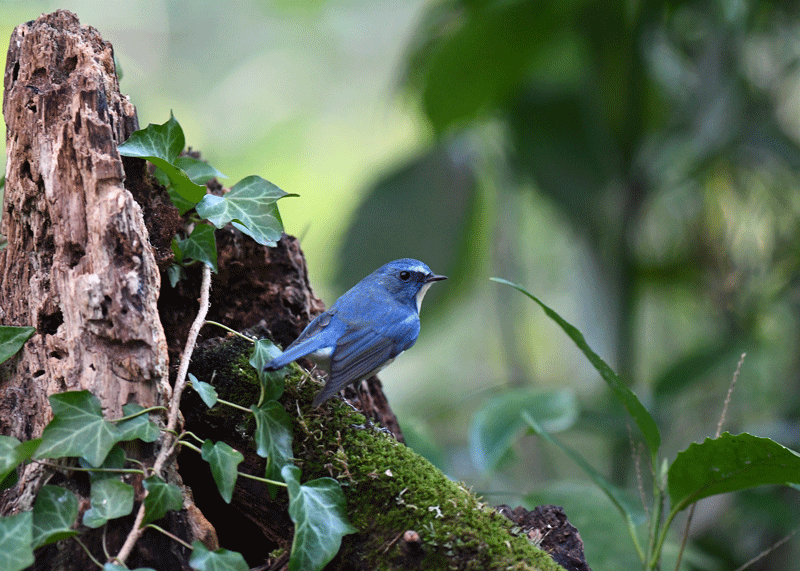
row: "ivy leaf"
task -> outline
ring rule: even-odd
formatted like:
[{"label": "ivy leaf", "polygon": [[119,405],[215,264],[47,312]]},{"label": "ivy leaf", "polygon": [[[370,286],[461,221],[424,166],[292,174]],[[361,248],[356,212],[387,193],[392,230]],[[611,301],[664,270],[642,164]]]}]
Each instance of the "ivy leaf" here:
[{"label": "ivy leaf", "polygon": [[100,528],[109,520],[129,515],[133,511],[134,493],[133,487],[116,478],[107,478],[94,481],[91,485],[91,508],[84,513],[83,524],[91,528]]},{"label": "ivy leaf", "polygon": [[[123,469],[127,460],[124,450],[119,444],[115,444],[110,451],[101,465],[97,467],[92,466],[89,462],[82,458],[79,458],[78,462],[81,467],[85,469],[98,468],[101,470],[116,470]],[[90,482],[102,479],[114,478],[118,478],[119,474],[111,472],[99,471],[89,471],[88,474]]]},{"label": "ivy leaf", "polygon": [[143,158],[152,163],[166,174],[173,189],[184,199],[194,204],[200,202],[205,194],[206,188],[191,181],[183,170],[175,166],[178,156],[185,146],[185,139],[182,129],[171,113],[168,121],[161,125],[150,124],[146,128],[134,132],[128,140],[117,147],[122,156]]},{"label": "ivy leaf", "polygon": [[4,435],[0,435],[0,489],[4,489],[16,483],[16,469],[18,465],[32,457],[32,456],[41,442],[40,438],[22,443],[16,438]]},{"label": "ivy leaf", "polygon": [[74,391],[51,395],[49,399],[55,416],[43,431],[41,444],[34,455],[35,459],[67,457],[75,456],[85,458],[93,466],[99,466],[115,443],[119,441],[120,432],[116,426],[103,418],[100,401],[88,391]]},{"label": "ivy leaf", "polygon": [[733,435],[726,432],[716,439],[707,438],[703,443],[694,443],[678,454],[668,471],[668,487],[672,508],[679,511],[699,500],[713,495],[771,484],[800,484],[800,454],[768,438],[757,437],[746,433]]},{"label": "ivy leaf", "polygon": [[233,490],[238,476],[237,467],[244,459],[243,455],[239,452],[223,442],[217,442],[215,443],[210,440],[205,440],[202,447],[202,458],[209,463],[215,482],[222,497],[227,504],[231,502]]},{"label": "ivy leaf", "polygon": [[34,563],[32,544],[32,528],[33,514],[30,510],[13,516],[0,517],[0,569],[7,571],[19,571],[28,567]]},{"label": "ivy leaf", "polygon": [[35,327],[0,326],[0,363],[4,362],[17,353],[28,339],[35,333]]},{"label": "ivy leaf", "polygon": [[[256,420],[256,427],[254,438],[257,447],[256,451],[258,455],[267,459],[265,475],[267,479],[281,481],[281,469],[292,461],[292,421],[289,415],[278,401],[270,400],[258,407],[250,406]],[[274,497],[276,491],[272,485],[269,493]]]},{"label": "ivy leaf", "polygon": [[79,531],[71,529],[78,516],[78,499],[72,492],[58,486],[46,485],[39,490],[33,509],[32,546],[35,548],[77,535]]},{"label": "ivy leaf", "polygon": [[205,161],[189,156],[184,155],[177,157],[173,164],[184,171],[192,182],[202,185],[215,178],[228,178],[227,176]]},{"label": "ivy leaf", "polygon": [[281,350],[273,343],[267,339],[261,339],[256,341],[254,349],[249,362],[257,371],[263,390],[263,400],[277,400],[283,393],[285,387],[284,383],[284,379],[287,373],[282,369],[275,371],[265,371],[264,366],[275,357],[281,354]]},{"label": "ivy leaf", "polygon": [[207,219],[219,229],[231,222],[238,229],[251,237],[261,245],[274,246],[281,236],[283,229],[282,221],[276,205],[277,200],[286,196],[297,196],[286,193],[276,186],[258,176],[254,175],[243,179],[221,197],[207,193],[196,207],[197,214],[202,218]]},{"label": "ivy leaf", "polygon": [[145,513],[142,526],[162,518],[169,511],[175,511],[179,510],[183,507],[182,494],[180,490],[177,486],[165,482],[157,476],[153,475],[144,480],[143,484],[148,493],[144,499]]},{"label": "ivy leaf", "polygon": [[316,479],[301,485],[299,481],[301,470],[293,465],[285,465],[282,470],[282,476],[288,487],[289,497],[289,515],[295,525],[295,534],[293,540],[289,564],[289,571],[319,571],[338,553],[343,535],[354,533],[359,530],[348,523],[346,512],[346,502],[338,481],[332,478],[325,477]]},{"label": "ivy leaf", "polygon": [[[140,415],[130,419],[119,422],[116,425],[120,433],[119,441],[126,441],[138,439],[144,442],[153,442],[158,438],[160,431],[158,427],[154,422],[150,420],[148,414],[140,414]],[[146,409],[140,405],[135,403],[130,403],[123,406],[123,412],[124,416],[132,416]]]},{"label": "ivy leaf", "polygon": [[180,280],[184,275],[184,271],[182,267],[176,264],[172,264],[167,270],[170,286],[174,288]]},{"label": "ivy leaf", "polygon": [[[127,567],[125,566],[106,562],[103,567],[101,571],[129,571]],[[152,568],[137,568],[131,571],[156,571]]]},{"label": "ivy leaf", "polygon": [[221,549],[213,551],[208,550],[201,542],[196,540],[192,544],[192,554],[189,561],[189,565],[194,569],[198,571],[248,571],[249,567],[243,557],[240,553]]},{"label": "ivy leaf", "polygon": [[521,286],[500,278],[494,278],[490,280],[513,287],[541,306],[547,316],[557,323],[572,340],[584,354],[609,386],[617,399],[622,403],[641,431],[650,452],[654,466],[661,439],[660,434],[654,419],[641,403],[636,396],[622,381],[605,361],[590,348],[583,335],[579,330],[567,322],[563,318],[537,298],[528,292]]},{"label": "ivy leaf", "polygon": [[217,271],[217,250],[214,232],[214,228],[207,224],[196,224],[192,232],[188,238],[178,241],[178,246],[182,253],[183,259],[197,260],[205,264],[216,273]]},{"label": "ivy leaf", "polygon": [[188,373],[192,388],[196,391],[208,408],[213,408],[217,402],[218,395],[213,385],[198,380],[192,373]]}]

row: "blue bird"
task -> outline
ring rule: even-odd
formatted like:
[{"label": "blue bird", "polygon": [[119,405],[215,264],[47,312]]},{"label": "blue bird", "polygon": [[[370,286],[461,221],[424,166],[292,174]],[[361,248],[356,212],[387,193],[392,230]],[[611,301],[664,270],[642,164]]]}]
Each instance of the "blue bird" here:
[{"label": "blue bird", "polygon": [[328,380],[322,391],[317,394],[313,402],[315,408],[348,385],[370,377],[391,363],[396,357],[414,344],[420,331],[419,312],[424,295],[434,282],[446,279],[445,276],[434,274],[427,265],[417,260],[406,258],[389,262],[365,278],[345,293],[326,311],[315,318],[283,353],[265,365],[265,370],[275,371],[302,357],[308,357],[328,373]]}]

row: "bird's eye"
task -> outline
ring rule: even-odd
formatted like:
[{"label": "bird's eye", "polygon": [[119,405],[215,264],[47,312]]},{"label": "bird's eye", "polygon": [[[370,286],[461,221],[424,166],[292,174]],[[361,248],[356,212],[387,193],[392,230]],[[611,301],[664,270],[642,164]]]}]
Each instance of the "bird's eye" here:
[{"label": "bird's eye", "polygon": [[410,272],[406,271],[401,271],[399,274],[400,279],[404,281],[407,281],[411,276]]}]

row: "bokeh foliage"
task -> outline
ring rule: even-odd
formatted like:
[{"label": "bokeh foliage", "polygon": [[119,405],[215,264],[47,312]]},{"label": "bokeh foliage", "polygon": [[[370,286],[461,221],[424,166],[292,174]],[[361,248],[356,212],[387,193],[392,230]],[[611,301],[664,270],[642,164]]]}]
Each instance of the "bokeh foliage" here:
[{"label": "bokeh foliage", "polygon": [[[547,243],[520,244],[509,236],[508,195],[546,196],[598,269],[598,300],[605,318],[603,327],[616,371],[637,390],[660,424],[668,452],[711,435],[740,353],[749,353],[725,428],[750,431],[798,449],[798,381],[800,374],[798,283],[800,255],[798,76],[800,37],[795,3],[702,1],[536,1],[448,0],[431,4],[409,47],[403,83],[429,120],[435,138],[428,152],[412,158],[374,185],[352,224],[343,249],[349,272],[365,274],[380,261],[361,255],[366,267],[353,270],[354,253],[365,244],[380,244],[383,258],[406,255],[408,244],[395,238],[402,234],[438,270],[473,278],[487,256],[498,275],[516,280],[525,273],[526,249],[547,249]],[[697,542],[708,550],[693,552],[692,568],[714,568],[714,562],[737,566],[785,533],[785,522],[760,517],[756,539],[745,548],[734,538],[747,535],[746,524],[731,520],[722,511],[711,528],[701,524]],[[635,486],[628,430],[606,397],[599,394],[584,405],[578,429],[608,438],[608,466],[613,482]],[[784,568],[800,550],[796,539],[761,562],[764,568]],[[513,359],[525,351],[521,323],[503,318],[501,336],[518,346]],[[748,522],[758,515],[738,497],[729,500]],[[518,384],[518,363],[508,362],[508,385]],[[528,378],[530,385],[547,384],[547,379]],[[773,496],[786,498],[786,490],[775,490]]]}]

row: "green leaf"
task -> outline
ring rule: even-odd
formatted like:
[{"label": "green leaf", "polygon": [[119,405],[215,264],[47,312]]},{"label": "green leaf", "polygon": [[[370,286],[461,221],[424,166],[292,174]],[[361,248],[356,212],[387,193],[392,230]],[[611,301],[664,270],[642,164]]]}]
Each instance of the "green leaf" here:
[{"label": "green leaf", "polygon": [[[123,469],[127,461],[125,453],[121,446],[117,443],[112,448],[101,465],[96,467],[91,465],[89,462],[82,458],[79,458],[78,462],[81,467],[85,469],[97,468],[101,470],[118,470]],[[118,473],[102,471],[88,471],[90,483],[97,480],[120,477]]]},{"label": "green leaf", "polygon": [[191,373],[187,373],[192,387],[199,395],[208,408],[213,408],[217,402],[218,395],[215,389],[211,384],[200,381]]},{"label": "green leaf", "polygon": [[102,526],[109,520],[129,515],[133,511],[134,493],[133,487],[116,478],[107,478],[94,481],[91,485],[91,508],[84,513],[83,524],[91,528],[98,528]]},{"label": "green leaf", "polygon": [[185,172],[176,166],[178,156],[185,146],[185,139],[182,129],[171,113],[170,119],[162,125],[151,124],[147,127],[133,133],[130,138],[118,147],[119,153],[123,156],[144,158],[152,163],[166,174],[173,189],[184,199],[194,204],[201,201],[206,192],[206,188],[191,181]]},{"label": "green leaf", "polygon": [[[158,426],[154,422],[150,420],[148,414],[142,414],[133,418],[126,420],[117,423],[117,427],[120,432],[119,441],[127,441],[137,439],[147,442],[153,442],[159,437],[160,433]],[[145,410],[145,408],[135,403],[130,403],[123,406],[123,412],[124,416],[131,416]]]},{"label": "green leaf", "polygon": [[95,467],[99,466],[115,443],[119,441],[120,432],[116,426],[103,418],[100,401],[87,390],[68,392],[52,395],[49,398],[55,416],[43,430],[42,441],[34,456],[38,459],[76,456],[85,458]]},{"label": "green leaf", "polygon": [[581,332],[562,318],[553,310],[527,291],[523,287],[503,279],[491,277],[492,281],[508,285],[516,289],[540,305],[547,316],[557,323],[575,343],[588,359],[612,390],[615,396],[623,405],[634,420],[644,436],[652,459],[655,460],[661,441],[660,433],[654,419],[641,403],[636,396],[622,381],[610,367],[587,344]]},{"label": "green leaf", "polygon": [[279,402],[274,400],[268,400],[259,407],[251,406],[256,422],[256,427],[254,438],[257,447],[256,451],[258,455],[267,459],[265,475],[268,479],[281,481],[281,469],[292,461],[292,419]]},{"label": "green leaf", "polygon": [[176,486],[165,482],[157,476],[153,475],[144,480],[143,484],[148,493],[144,499],[145,513],[142,526],[162,518],[169,511],[175,511],[179,510],[183,507],[182,494],[180,489]]},{"label": "green leaf", "polygon": [[32,457],[32,456],[41,442],[40,438],[22,443],[16,438],[4,435],[0,435],[0,481],[3,485],[0,489],[4,489],[14,484],[7,479],[12,473],[14,474],[18,465]]},{"label": "green leaf", "polygon": [[32,544],[32,528],[33,514],[30,510],[16,515],[0,517],[0,569],[7,571],[18,571],[26,568],[34,563]]},{"label": "green leaf", "polygon": [[289,564],[289,571],[319,571],[338,553],[343,535],[355,533],[359,530],[351,525],[347,519],[345,498],[338,481],[332,478],[319,478],[301,485],[299,481],[301,470],[294,465],[285,465],[282,470],[282,476],[288,487],[289,497],[289,515],[295,525],[295,530]]},{"label": "green leaf", "polygon": [[800,484],[800,454],[768,438],[757,437],[746,433],[733,435],[726,432],[716,439],[707,438],[703,443],[694,443],[678,454],[668,471],[668,489],[673,510],[682,510],[698,500],[714,495],[771,484]]},{"label": "green leaf", "polygon": [[189,561],[190,566],[198,571],[248,571],[249,567],[243,557],[240,553],[221,549],[213,551],[208,550],[201,542],[196,540],[192,544],[192,554]]},{"label": "green leaf", "polygon": [[173,289],[184,275],[184,271],[182,267],[176,264],[172,264],[168,269],[168,277],[170,285]]},{"label": "green leaf", "polygon": [[[129,571],[128,568],[126,566],[113,563],[105,563],[101,571]],[[152,568],[146,567],[148,568],[137,568],[130,571],[156,571]]]},{"label": "green leaf", "polygon": [[202,185],[215,178],[228,178],[227,176],[205,161],[197,159],[193,157],[184,155],[177,157],[173,164],[184,171],[192,182]]},{"label": "green leaf", "polygon": [[631,527],[641,520],[641,513],[635,507],[623,490],[615,486],[589,464],[583,457],[551,435],[529,414],[523,410],[522,415],[525,421],[535,433],[559,448],[577,464],[608,497],[626,520]]},{"label": "green leaf", "polygon": [[178,241],[178,246],[182,252],[184,259],[195,260],[199,261],[205,264],[215,272],[217,272],[217,250],[214,232],[214,228],[207,224],[200,223],[195,225],[194,229],[189,237],[183,240]]},{"label": "green leaf", "polygon": [[233,490],[238,477],[237,468],[238,464],[242,462],[244,458],[242,454],[223,442],[217,442],[215,443],[210,440],[206,440],[202,447],[202,458],[209,463],[213,477],[220,493],[220,494],[227,504],[231,502]]},{"label": "green leaf", "polygon": [[541,423],[545,429],[551,432],[566,430],[574,424],[578,417],[578,406],[572,391],[566,390],[549,392],[527,389],[507,390],[483,404],[473,418],[470,431],[470,450],[474,464],[480,471],[496,469],[500,461],[509,451],[523,429],[527,426],[521,414],[524,410]]},{"label": "green leaf", "polygon": [[34,549],[79,534],[77,530],[71,529],[78,516],[78,499],[72,492],[58,486],[46,485],[39,490],[33,509],[33,534],[32,545]]},{"label": "green leaf", "polygon": [[243,179],[222,197],[207,194],[197,206],[196,211],[201,218],[207,219],[219,229],[231,221],[237,229],[251,236],[259,244],[274,246],[282,235],[283,227],[276,201],[281,198],[289,195],[276,186],[260,177],[253,175]]},{"label": "green leaf", "polygon": [[265,371],[264,366],[275,357],[281,354],[281,350],[273,343],[267,339],[259,339],[255,344],[253,352],[248,362],[257,370],[263,390],[263,400],[277,400],[283,393],[285,387],[284,380],[287,373],[282,369],[275,371]]},{"label": "green leaf", "polygon": [[17,353],[28,339],[35,333],[35,327],[0,326],[0,363],[4,362]]}]

